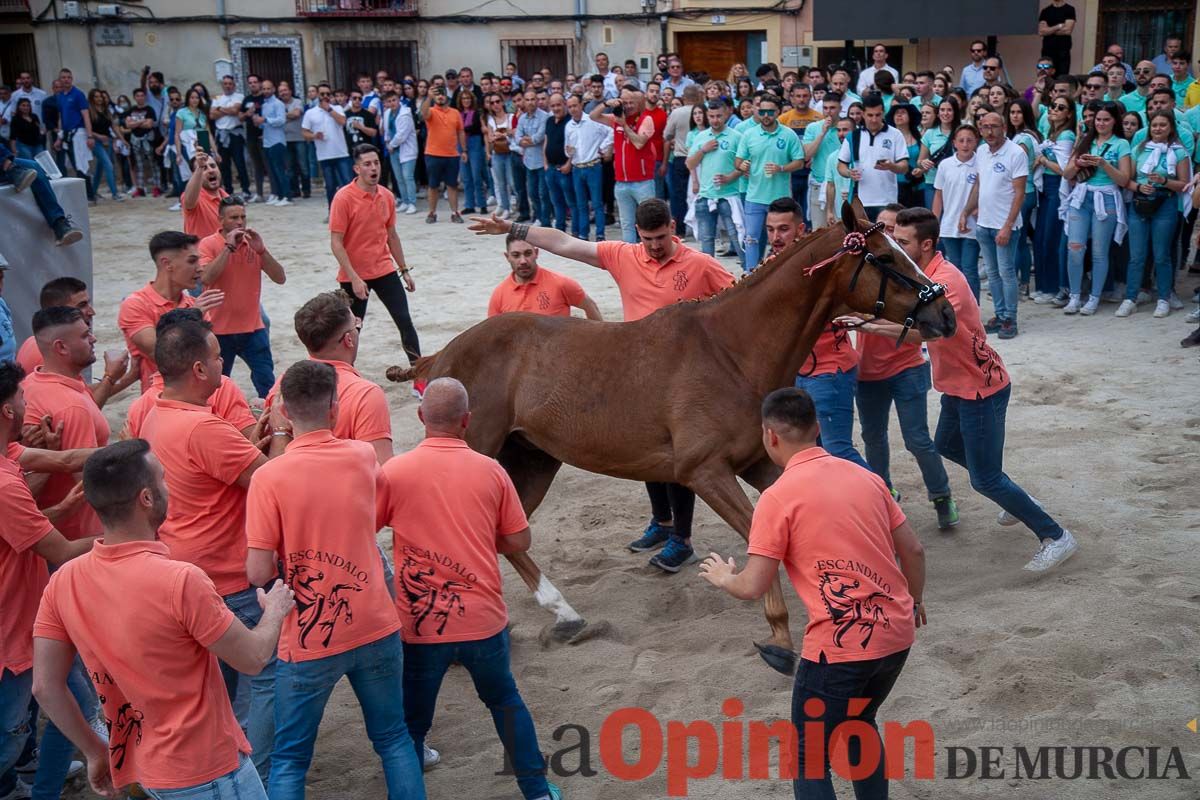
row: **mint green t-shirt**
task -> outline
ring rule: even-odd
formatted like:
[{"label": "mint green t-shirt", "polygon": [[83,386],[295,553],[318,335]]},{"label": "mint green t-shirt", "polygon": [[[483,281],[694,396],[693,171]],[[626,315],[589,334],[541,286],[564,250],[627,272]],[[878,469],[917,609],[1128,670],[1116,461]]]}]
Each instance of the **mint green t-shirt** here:
[{"label": "mint green t-shirt", "polygon": [[[825,164],[830,153],[837,153],[840,149],[840,143],[835,126],[831,125],[823,140],[811,159],[811,168],[810,181],[820,183],[826,180]],[[802,144],[808,144],[815,142],[820,135],[824,124],[823,119],[808,124],[804,130]]]},{"label": "mint green t-shirt", "polygon": [[1014,143],[1018,144],[1026,153],[1030,178],[1026,181],[1026,195],[1036,191],[1036,187],[1033,179],[1034,166],[1034,162],[1038,154],[1038,141],[1029,133],[1024,131],[1017,134],[1013,139]]},{"label": "mint green t-shirt", "polygon": [[760,126],[745,131],[737,146],[736,157],[750,161],[751,165],[745,201],[766,204],[791,194],[791,174],[780,171],[769,177],[765,174],[765,164],[772,163],[781,166],[803,158],[803,149],[800,140],[791,129],[777,124],[775,130],[769,133]]},{"label": "mint green t-shirt", "polygon": [[739,181],[735,180],[720,186],[714,185],[713,177],[718,174],[727,174],[735,171],[735,156],[742,134],[737,130],[725,127],[720,134],[714,134],[711,128],[693,131],[695,137],[689,136],[689,156],[698,152],[710,141],[715,140],[719,143],[717,149],[703,155],[698,168],[699,186],[699,197],[710,199],[726,198],[739,194]]},{"label": "mint green t-shirt", "polygon": [[[1130,156],[1131,150],[1129,141],[1113,135],[1106,143],[1093,142],[1089,150],[1090,154],[1100,156],[1114,167],[1118,167],[1122,158]],[[1086,183],[1091,186],[1105,186],[1114,185],[1113,181],[1106,171],[1097,167],[1094,174]]]},{"label": "mint green t-shirt", "polygon": [[[1194,131],[1185,123],[1177,123],[1177,132],[1185,150],[1190,154],[1194,154],[1196,149],[1196,137]],[[1136,132],[1134,136],[1129,142],[1131,150],[1135,149],[1147,140],[1149,132],[1148,126],[1144,126]]]},{"label": "mint green t-shirt", "polygon": [[1144,97],[1135,90],[1122,96],[1119,101],[1127,112],[1145,112],[1147,104],[1148,97]]},{"label": "mint green t-shirt", "polygon": [[835,216],[840,216],[841,202],[850,197],[851,179],[840,175],[837,168],[840,143],[839,148],[829,155],[824,167],[827,180],[832,180],[835,194],[834,198],[835,208],[833,209]]},{"label": "mint green t-shirt", "polygon": [[[949,140],[949,134],[942,131],[940,125],[924,132],[921,137],[921,142],[928,151],[930,157],[937,153]],[[937,168],[935,167],[928,172],[926,176],[926,185],[932,186],[936,180]],[[920,166],[914,162],[910,167]]]}]

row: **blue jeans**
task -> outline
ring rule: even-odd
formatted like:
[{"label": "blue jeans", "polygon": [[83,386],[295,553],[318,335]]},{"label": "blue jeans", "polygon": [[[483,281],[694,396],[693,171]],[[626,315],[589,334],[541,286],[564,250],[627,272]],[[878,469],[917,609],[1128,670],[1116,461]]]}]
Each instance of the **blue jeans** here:
[{"label": "blue jeans", "polygon": [[1063,227],[1058,217],[1061,201],[1058,194],[1061,181],[1060,177],[1047,171],[1043,176],[1043,190],[1039,198],[1033,244],[1034,253],[1033,260],[1036,267],[1035,278],[1035,287],[1037,291],[1054,294],[1059,291],[1062,268],[1060,257],[1063,235]]},{"label": "blue jeans", "polygon": [[452,663],[460,663],[471,676],[477,695],[490,710],[494,725],[506,752],[506,764],[515,773],[520,791],[526,800],[547,796],[546,764],[539,747],[533,720],[518,690],[511,672],[509,634],[505,630],[487,639],[443,644],[404,644],[404,709],[416,754],[420,755],[433,719],[438,695],[444,675]]},{"label": "blue jeans", "polygon": [[639,239],[636,229],[635,220],[637,206],[643,201],[654,198],[655,183],[653,179],[643,181],[633,182],[616,181],[614,188],[614,198],[617,204],[622,235],[622,241],[629,243],[637,243]]},{"label": "blue jeans", "polygon": [[54,193],[49,179],[44,171],[36,161],[17,158],[12,160],[12,165],[6,170],[0,170],[0,185],[17,183],[27,170],[34,170],[38,175],[30,189],[39,208],[48,225],[52,226],[59,220],[66,216]]},{"label": "blue jeans", "polygon": [[349,156],[319,161],[320,166],[324,181],[325,191],[327,198],[327,204],[331,204],[334,196],[341,187],[347,184],[353,179],[352,162]]},{"label": "blue jeans", "polygon": [[102,143],[97,140],[92,149],[92,153],[96,162],[93,167],[92,186],[93,193],[99,188],[102,179],[106,182],[112,196],[116,197],[119,193],[116,182],[113,164],[112,142]]},{"label": "blue jeans", "polygon": [[[246,736],[253,750],[253,764],[260,778],[266,780],[270,770],[275,732],[275,691],[277,658],[273,656],[271,660],[257,676],[248,676],[251,692],[248,718],[246,722]],[[256,588],[252,586],[245,590],[223,597],[225,604],[246,627],[252,629],[257,626],[262,616],[262,609],[257,600]],[[240,674],[224,662],[219,662],[230,702],[235,698]]]},{"label": "blue jeans", "polygon": [[803,219],[808,219],[808,205],[809,183],[811,173],[810,169],[807,168],[794,171],[791,175],[791,193],[792,197],[800,206],[802,211]]},{"label": "blue jeans", "polygon": [[854,447],[852,439],[855,399],[857,384],[857,367],[846,372],[840,371],[814,376],[798,375],[794,384],[809,393],[814,403],[819,424],[818,443],[832,455],[852,462],[866,469],[871,468]]},{"label": "blue jeans", "polygon": [[[715,256],[715,241],[719,221],[723,221],[727,231],[735,231],[731,207],[728,199],[724,198],[717,199],[715,211],[709,209],[710,201],[702,197],[697,197],[695,201],[696,218],[701,252],[711,256]],[[744,256],[744,249],[736,234],[729,237],[740,259]]]},{"label": "blue jeans", "polygon": [[953,238],[947,237],[939,240],[944,250],[945,258],[958,268],[964,275],[978,305],[980,297],[980,286],[978,265],[980,249],[977,240],[968,238]]},{"label": "blue jeans", "polygon": [[752,272],[760,263],[764,254],[765,222],[769,205],[748,201],[744,201],[744,210],[745,238],[744,243],[745,269]]},{"label": "blue jeans", "polygon": [[309,197],[311,193],[311,182],[312,176],[309,170],[307,142],[299,141],[288,141],[285,146],[287,150],[289,173],[292,181],[291,188],[293,198],[298,196]]},{"label": "blue jeans", "polygon": [[[36,800],[56,800],[60,798],[76,747],[48,718],[38,747],[39,759],[32,790],[32,797]],[[97,695],[81,659],[77,655],[67,679],[67,684],[83,715],[89,722],[96,717],[98,708]]]},{"label": "blue jeans", "polygon": [[589,231],[589,220],[588,205],[590,200],[595,229],[595,234],[598,241],[604,239],[605,225],[605,212],[603,198],[603,166],[599,163],[585,168],[573,167],[571,175],[575,204],[572,222],[573,233],[586,241]]},{"label": "blue jeans", "polygon": [[306,155],[308,166],[308,173],[314,180],[321,171],[316,155],[315,142],[304,142],[306,149]]},{"label": "blue jeans", "polygon": [[1021,209],[1020,215],[1022,223],[1021,229],[1013,234],[1019,241],[1017,252],[1017,267],[1019,284],[1027,284],[1030,279],[1033,263],[1032,239],[1033,231],[1032,223],[1036,215],[1038,196],[1036,192],[1026,192]]},{"label": "blue jeans", "polygon": [[503,211],[511,211],[512,194],[514,189],[513,160],[517,156],[511,153],[493,153],[491,168],[497,202],[497,209]]},{"label": "blue jeans", "polygon": [[265,327],[253,332],[217,335],[223,362],[223,375],[231,376],[236,357],[241,357],[250,369],[252,382],[260,398],[265,398],[275,382],[273,359],[268,331]]},{"label": "blue jeans", "polygon": [[888,433],[889,411],[894,401],[905,448],[916,458],[930,500],[950,495],[949,480],[943,464],[929,433],[927,414],[927,394],[931,387],[930,364],[926,363],[911,367],[886,379],[874,381],[858,381],[856,401],[866,459],[872,471],[883,478],[888,487],[892,489]]},{"label": "blue jeans", "polygon": [[1102,221],[1095,218],[1093,202],[1090,191],[1080,209],[1071,208],[1068,213],[1068,274],[1070,294],[1081,295],[1084,270],[1084,258],[1090,242],[1092,264],[1091,295],[1099,297],[1108,276],[1109,254],[1117,224],[1115,201],[1109,195],[1104,198],[1107,217]]},{"label": "blue jeans", "polygon": [[551,166],[545,169],[544,175],[547,193],[554,212],[554,227],[561,231],[566,231],[567,212],[569,208],[575,205],[571,174],[563,174],[558,168]]},{"label": "blue jeans", "polygon": [[46,150],[45,145],[27,145],[21,142],[16,142],[16,157],[27,160],[33,160],[37,154]]},{"label": "blue jeans", "polygon": [[669,181],[669,203],[672,216],[675,222],[675,234],[682,237],[685,232],[685,219],[687,212],[688,183],[690,178],[690,173],[686,164],[686,157],[674,156],[670,162],[667,177]]},{"label": "blue jeans", "polygon": [[12,770],[24,750],[31,731],[29,706],[32,695],[32,668],[16,675],[4,668],[0,673],[0,792],[6,794],[12,790],[15,783],[15,774]]},{"label": "blue jeans", "polygon": [[521,157],[513,154],[511,160],[512,175],[517,197],[517,209],[511,209],[520,217],[530,217],[530,199],[528,193],[526,170]]},{"label": "blue jeans", "polygon": [[464,199],[462,205],[478,209],[481,213],[487,210],[487,187],[485,175],[487,169],[485,148],[482,135],[471,135],[466,137],[468,159],[462,171],[462,179],[464,190]]},{"label": "blue jeans", "polygon": [[[866,723],[877,732],[876,717],[879,708],[889,695],[903,669],[909,649],[882,658],[857,661],[829,663],[823,654],[817,662],[801,659],[795,678],[792,701],[792,721],[798,733],[798,776],[793,782],[793,795],[796,800],[836,800],[828,768],[831,736],[841,723],[851,718]],[[854,781],[855,800],[886,800],[888,793],[883,742],[880,738],[878,742],[879,757],[876,769],[867,777]],[[818,778],[805,778],[805,723],[811,721],[822,722],[824,774]],[[861,764],[861,740],[856,736],[849,738],[845,745],[850,764]],[[810,717],[804,710],[805,703],[814,697],[824,703],[824,713],[818,717]],[[864,709],[852,716],[849,712],[850,702],[860,699],[869,701]]]},{"label": "blue jeans", "polygon": [[943,393],[941,400],[941,411],[935,435],[938,452],[945,458],[967,469],[972,487],[1030,528],[1041,539],[1059,539],[1064,530],[1018,486],[1003,470],[1006,413],[1011,391],[1011,384],[990,397],[978,400],[967,400]]},{"label": "blue jeans", "polygon": [[924,207],[931,210],[932,208],[936,190],[933,185],[933,181],[927,179],[922,190],[924,201]]},{"label": "blue jeans", "polygon": [[1021,232],[1020,228],[1011,232],[1008,246],[1000,246],[995,242],[999,229],[985,227],[981,225],[976,228],[976,238],[982,254],[988,278],[989,289],[992,295],[995,315],[1000,320],[1016,321],[1018,300],[1017,255]]},{"label": "blue jeans", "polygon": [[288,172],[288,155],[286,143],[279,143],[263,149],[268,166],[270,177],[272,193],[278,198],[292,199],[292,185],[291,178]]},{"label": "blue jeans", "polygon": [[239,768],[208,783],[180,789],[155,789],[143,787],[153,800],[267,800],[267,794],[250,758],[243,753],[239,759]]},{"label": "blue jeans", "polygon": [[1169,298],[1173,283],[1173,270],[1172,253],[1179,217],[1177,204],[1173,196],[1162,204],[1149,220],[1131,209],[1128,215],[1130,257],[1126,287],[1126,299],[1135,300],[1141,287],[1148,252],[1152,252],[1155,275],[1155,282],[1158,299],[1165,300]]},{"label": "blue jeans", "polygon": [[417,190],[415,180],[416,159],[405,162],[400,161],[399,150],[393,150],[389,155],[389,160],[393,173],[396,178],[396,184],[399,190],[399,199],[402,204],[415,204],[417,197]]},{"label": "blue jeans", "polygon": [[548,198],[545,177],[545,170],[541,168],[534,169],[526,167],[525,171],[527,186],[527,193],[531,216],[536,223],[548,227],[550,226],[551,216],[550,204]]},{"label": "blue jeans", "polygon": [[270,800],[301,800],[305,795],[305,778],[311,762],[320,724],[331,693],[342,678],[347,678],[360,704],[368,737],[381,760],[389,800],[422,800],[426,797],[419,746],[415,750],[405,719],[405,652],[397,632],[340,654],[303,662],[278,661],[275,697],[275,728],[276,744],[268,783]]}]

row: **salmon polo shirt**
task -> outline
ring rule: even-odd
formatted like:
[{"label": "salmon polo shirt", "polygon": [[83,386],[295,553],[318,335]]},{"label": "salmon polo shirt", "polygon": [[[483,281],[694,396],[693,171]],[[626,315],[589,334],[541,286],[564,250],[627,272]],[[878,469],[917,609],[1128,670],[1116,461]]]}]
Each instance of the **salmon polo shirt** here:
[{"label": "salmon polo shirt", "polygon": [[761,495],[752,519],[748,552],[782,561],[793,586],[806,607],[808,620],[801,651],[802,658],[816,663],[823,655],[829,663],[878,659],[908,649],[914,640],[913,600],[897,561],[891,532],[905,522],[905,516],[880,477],[848,461],[834,457],[819,447],[812,447],[793,455],[780,478]]},{"label": "salmon polo shirt", "polygon": [[532,279],[524,283],[518,283],[511,273],[493,290],[488,307],[488,317],[504,313],[521,311],[550,316],[570,316],[572,307],[581,306],[586,295],[581,285],[573,279],[539,266]]},{"label": "salmon polo shirt", "polygon": [[142,426],[142,437],[149,442],[152,451],[162,464],[170,497],[168,515],[159,531],[160,538],[168,547],[172,558],[198,565],[212,581],[222,597],[239,592],[249,587],[246,575],[245,490],[236,483],[240,476],[262,453],[229,423],[213,414],[208,408],[159,397]]},{"label": "salmon polo shirt", "polygon": [[[22,424],[35,425],[45,416],[50,416],[52,429],[62,424],[61,450],[107,446],[110,435],[110,426],[84,382],[78,378],[72,378],[44,371],[42,366],[25,378],[23,385],[27,410]],[[91,506],[85,504],[66,518],[58,520],[56,527],[66,538],[74,540],[97,535],[101,532],[100,522]],[[55,474],[49,476],[38,500],[43,508],[55,505],[68,495],[78,481],[73,474]]]},{"label": "salmon polo shirt", "polygon": [[215,194],[201,187],[196,206],[192,209],[182,208],[184,232],[202,239],[220,229],[220,218],[219,211],[220,201],[228,195],[223,188],[219,188]]},{"label": "salmon polo shirt", "polygon": [[[371,442],[392,438],[390,411],[383,389],[372,381],[363,378],[351,364],[341,361],[329,361],[321,359],[310,359],[333,367],[337,374],[338,413],[333,432],[337,438]],[[282,375],[268,394],[264,402],[264,413],[269,412],[278,396]]]},{"label": "salmon polo shirt", "polygon": [[182,292],[177,302],[172,302],[158,293],[152,283],[148,283],[142,288],[126,297],[121,303],[118,318],[118,326],[125,338],[126,346],[130,353],[140,356],[141,390],[143,394],[149,387],[151,377],[158,371],[152,353],[144,353],[134,345],[132,337],[137,333],[148,328],[154,329],[162,316],[173,309],[194,307],[196,299],[186,292]]},{"label": "salmon polo shirt", "polygon": [[483,640],[503,631],[509,618],[503,597],[496,545],[497,537],[519,533],[529,525],[512,481],[497,461],[471,450],[463,440],[448,438],[427,438],[412,450],[389,460],[381,467],[387,483],[387,495],[379,511],[379,521],[393,528],[396,593],[396,605],[403,624],[403,638],[406,643],[425,644]]},{"label": "salmon polo shirt", "polygon": [[292,663],[336,655],[376,641],[399,630],[401,623],[387,586],[375,537],[378,496],[387,489],[372,446],[365,442],[335,438],[328,429],[303,434],[287,445],[286,452],[254,471],[247,498],[246,530],[248,547],[275,553],[284,564],[284,579],[296,594],[297,613],[286,617],[278,648],[279,658]]},{"label": "salmon polo shirt", "polygon": [[[241,390],[233,380],[227,376],[222,376],[218,389],[209,397],[207,404],[212,413],[228,422],[239,431],[255,425],[256,421]],[[164,384],[160,373],[156,372],[152,377],[147,391],[132,401],[126,415],[126,423],[122,433],[125,438],[140,438],[142,425],[162,393]]]},{"label": "salmon polo shirt", "polygon": [[[226,335],[255,332],[265,327],[260,311],[260,306],[263,257],[252,249],[244,240],[234,251],[228,254],[226,265],[219,278],[206,288],[221,290],[225,293],[223,302],[207,314],[216,335]],[[201,267],[205,267],[218,257],[227,245],[224,236],[219,230],[201,240],[198,246]]]},{"label": "salmon polo shirt", "polygon": [[48,579],[47,563],[34,549],[35,545],[55,529],[38,508],[10,447],[10,456],[0,458],[0,536],[0,595],[3,599],[4,611],[0,616],[0,675],[6,670],[16,676],[30,669],[32,665],[32,632],[39,602]]},{"label": "salmon polo shirt", "polygon": [[979,307],[962,272],[938,253],[925,270],[929,279],[946,287],[945,297],[954,310],[957,324],[953,337],[932,339],[927,344],[932,367],[932,383],[937,390],[945,394],[965,400],[981,400],[997,393],[1010,384],[1010,378],[1000,356],[987,342],[987,336],[982,324]]},{"label": "salmon polo shirt", "polygon": [[76,647],[97,693],[109,731],[109,763],[115,787],[137,782],[150,789],[176,789],[207,783],[238,768],[240,754],[252,751],[233,713],[216,656],[206,649],[227,633],[235,621],[210,579],[194,565],[170,559],[164,542],[136,541],[109,545],[100,540],[90,552],[67,563],[55,573],[42,599],[32,635],[68,643]]},{"label": "salmon polo shirt", "polygon": [[[352,268],[363,281],[385,276],[396,270],[388,245],[388,238],[396,223],[394,194],[380,184],[373,193],[360,189],[354,180],[337,191],[331,205],[329,215],[329,231],[343,234],[343,244]],[[338,282],[350,282],[350,276],[339,266],[337,277]]]},{"label": "salmon polo shirt", "polygon": [[621,298],[625,321],[639,320],[660,309],[680,301],[706,298],[732,285],[734,277],[713,258],[683,245],[678,238],[674,238],[675,250],[670,259],[663,264],[649,257],[643,245],[618,242],[602,242],[596,245],[601,267],[610,273],[617,284]]}]

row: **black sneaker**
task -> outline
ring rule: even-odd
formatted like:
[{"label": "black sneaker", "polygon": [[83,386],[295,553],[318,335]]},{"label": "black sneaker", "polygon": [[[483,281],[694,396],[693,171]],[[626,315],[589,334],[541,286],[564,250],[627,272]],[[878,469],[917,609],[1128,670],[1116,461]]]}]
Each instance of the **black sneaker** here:
[{"label": "black sneaker", "polygon": [[1181,347],[1187,348],[1200,346],[1200,328],[1198,328],[1188,336],[1181,340]]},{"label": "black sneaker", "polygon": [[61,246],[67,246],[75,243],[79,241],[83,238],[83,232],[78,228],[73,225],[69,217],[64,216],[55,221],[52,227],[56,240],[56,245]]},{"label": "black sneaker", "polygon": [[1001,330],[1002,322],[998,317],[993,317],[984,324],[984,329],[986,333],[993,334],[997,333]]},{"label": "black sneaker", "polygon": [[11,175],[14,191],[18,193],[28,188],[35,182],[38,177],[38,173],[36,170],[15,166],[11,167]]},{"label": "black sneaker", "polygon": [[679,572],[681,568],[695,558],[693,548],[683,539],[672,534],[663,551],[651,558],[649,564],[672,574]]},{"label": "black sneaker", "polygon": [[475,214],[476,212],[475,207],[466,207],[460,210],[462,214]]},{"label": "black sneaker", "polygon": [[997,334],[999,339],[1006,340],[1015,338],[1018,334],[1018,327],[1015,320],[1003,320]]},{"label": "black sneaker", "polygon": [[948,530],[954,527],[958,524],[960,518],[956,503],[950,496],[936,498],[932,501],[937,514],[937,522],[939,530]]},{"label": "black sneaker", "polygon": [[519,215],[515,221],[515,222],[520,223],[525,223],[531,221],[531,217],[527,215]]}]

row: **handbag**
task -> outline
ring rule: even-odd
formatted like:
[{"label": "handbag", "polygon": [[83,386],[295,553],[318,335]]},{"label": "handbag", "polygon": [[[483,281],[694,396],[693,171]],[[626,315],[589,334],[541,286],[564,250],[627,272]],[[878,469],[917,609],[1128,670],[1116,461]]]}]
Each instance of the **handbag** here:
[{"label": "handbag", "polygon": [[1135,192],[1132,204],[1134,211],[1140,216],[1148,219],[1153,217],[1161,207],[1174,193],[1157,187],[1153,194],[1147,195],[1140,192]]}]

